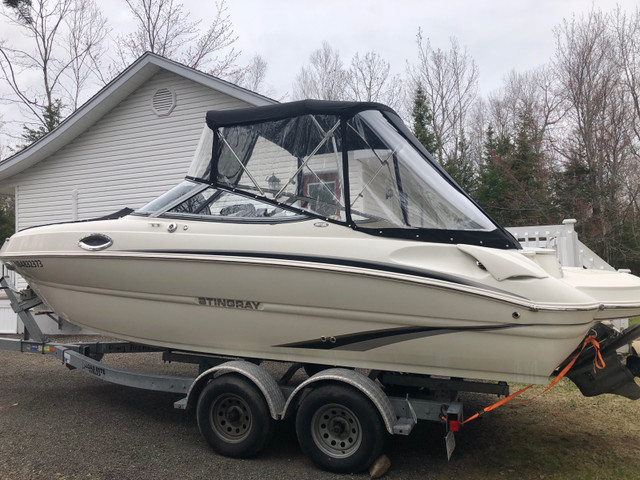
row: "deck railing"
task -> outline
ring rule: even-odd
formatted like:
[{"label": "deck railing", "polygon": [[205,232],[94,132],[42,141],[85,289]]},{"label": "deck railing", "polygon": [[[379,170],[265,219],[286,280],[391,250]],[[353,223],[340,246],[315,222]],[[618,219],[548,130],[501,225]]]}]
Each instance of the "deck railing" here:
[{"label": "deck railing", "polygon": [[562,266],[571,267],[583,267],[589,269],[595,269],[615,271],[615,269],[580,241],[575,230],[576,219],[564,219],[561,225],[524,226],[520,227],[508,227],[507,230],[514,235],[523,247],[537,247],[555,249],[557,257]]}]

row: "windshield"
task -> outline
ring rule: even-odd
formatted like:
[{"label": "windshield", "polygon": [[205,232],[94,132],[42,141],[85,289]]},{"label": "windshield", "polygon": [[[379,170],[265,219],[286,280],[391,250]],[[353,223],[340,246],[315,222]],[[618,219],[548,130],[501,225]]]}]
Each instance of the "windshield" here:
[{"label": "windshield", "polygon": [[260,201],[259,199],[249,198],[231,192],[223,191],[201,183],[186,180],[150,203],[138,209],[135,213],[139,215],[181,217],[190,217],[205,220],[257,220],[268,219],[272,221],[279,220],[290,220],[304,218],[297,212],[280,208]]},{"label": "windshield", "polygon": [[174,205],[190,199],[207,186],[189,181],[184,181],[174,187],[156,199],[136,210],[136,214],[147,214],[152,215],[161,213],[165,211],[170,207]]}]

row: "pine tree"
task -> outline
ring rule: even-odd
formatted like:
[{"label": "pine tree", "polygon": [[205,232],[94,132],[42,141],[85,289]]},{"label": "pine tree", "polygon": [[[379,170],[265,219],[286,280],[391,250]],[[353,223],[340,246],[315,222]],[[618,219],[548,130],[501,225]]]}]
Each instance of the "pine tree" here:
[{"label": "pine tree", "polygon": [[25,148],[41,138],[58,126],[61,121],[61,116],[62,104],[60,100],[56,99],[53,104],[44,108],[43,113],[44,124],[35,129],[23,126],[23,132],[22,136],[26,143],[19,148]]},{"label": "pine tree", "polygon": [[483,160],[480,166],[478,178],[479,182],[474,196],[476,200],[498,223],[511,226],[513,219],[510,206],[510,192],[511,186],[508,179],[509,159],[513,151],[513,146],[509,138],[505,136],[496,137],[490,125],[487,131],[487,139],[485,143],[485,152]]},{"label": "pine tree", "polygon": [[432,114],[426,100],[426,96],[422,85],[418,84],[414,97],[412,116],[413,118],[413,132],[416,137],[428,151],[434,155],[438,148],[436,137],[431,127],[432,118]]},{"label": "pine tree", "polygon": [[477,178],[474,163],[469,154],[469,147],[464,130],[459,133],[459,139],[454,158],[442,160],[442,165],[455,181],[459,185],[467,192],[473,192],[477,187]]},{"label": "pine tree", "polygon": [[487,132],[484,157],[478,177],[479,185],[475,193],[476,200],[497,220],[504,225],[509,226],[549,224],[559,221],[560,217],[557,203],[554,199],[552,178],[545,164],[545,157],[536,150],[536,131],[531,116],[524,112],[520,115],[517,130],[511,135],[502,135],[496,139],[491,127]]},{"label": "pine tree", "polygon": [[[573,217],[583,219],[587,219],[591,213],[590,189],[585,187],[590,183],[590,171],[588,166],[580,157],[576,155],[565,164],[564,169],[557,174],[554,180],[554,189],[557,204],[562,216],[565,218]],[[581,221],[578,227],[584,227],[585,222]]]},{"label": "pine tree", "polygon": [[11,236],[15,231],[15,226],[14,201],[13,196],[8,196],[2,195],[0,198],[0,245],[4,243],[5,239]]},{"label": "pine tree", "polygon": [[527,112],[523,112],[520,116],[518,131],[515,136],[513,157],[511,161],[512,187],[512,205],[519,213],[517,220],[519,225],[531,225],[548,224],[554,217],[554,206],[552,201],[551,178],[545,168],[543,154],[537,153],[535,147],[536,135],[532,117]]}]

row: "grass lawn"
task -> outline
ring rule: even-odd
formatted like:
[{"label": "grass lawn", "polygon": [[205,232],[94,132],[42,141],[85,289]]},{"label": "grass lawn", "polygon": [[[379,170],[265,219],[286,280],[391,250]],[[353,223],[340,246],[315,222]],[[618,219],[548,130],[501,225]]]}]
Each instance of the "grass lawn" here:
[{"label": "grass lawn", "polygon": [[[500,478],[512,479],[553,480],[602,479],[607,480],[640,478],[640,441],[640,424],[637,420],[640,412],[640,400],[634,401],[611,395],[602,395],[590,398],[583,397],[569,380],[564,379],[546,394],[527,404],[519,405],[507,405],[491,412],[478,421],[469,423],[459,437],[460,450],[454,454],[451,464],[457,466],[459,474],[463,463],[469,478],[486,480]],[[448,466],[437,479],[448,478]],[[512,392],[518,387],[513,384]]]},{"label": "grass lawn", "polygon": [[640,323],[640,317],[634,317],[629,319],[629,326],[631,326]]}]

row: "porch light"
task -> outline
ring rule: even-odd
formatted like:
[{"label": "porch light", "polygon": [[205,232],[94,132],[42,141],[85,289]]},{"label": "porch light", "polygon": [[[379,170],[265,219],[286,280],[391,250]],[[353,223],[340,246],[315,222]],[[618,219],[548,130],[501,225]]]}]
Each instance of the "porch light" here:
[{"label": "porch light", "polygon": [[271,176],[266,178],[270,190],[278,190],[280,186],[281,182],[281,180],[276,176],[273,172]]}]

